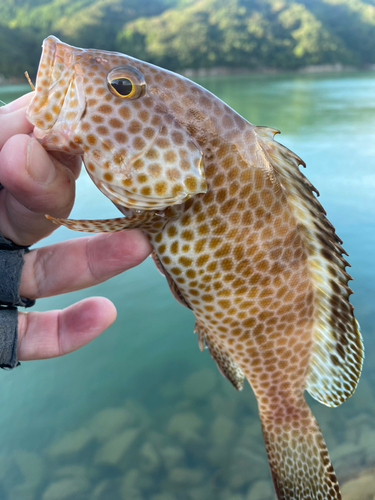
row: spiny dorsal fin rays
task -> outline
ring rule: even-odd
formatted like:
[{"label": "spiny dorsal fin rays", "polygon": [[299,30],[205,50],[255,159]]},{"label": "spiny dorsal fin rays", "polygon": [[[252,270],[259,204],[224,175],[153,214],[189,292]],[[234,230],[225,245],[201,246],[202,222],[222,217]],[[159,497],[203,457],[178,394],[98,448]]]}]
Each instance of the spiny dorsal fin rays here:
[{"label": "spiny dorsal fin rays", "polygon": [[308,255],[308,259],[315,296],[315,324],[313,334],[314,346],[311,357],[311,363],[306,382],[306,388],[315,399],[328,406],[337,406],[347,399],[354,391],[359,380],[364,356],[361,335],[356,321],[353,315],[353,308],[349,302],[349,297],[352,292],[347,283],[350,277],[345,268],[349,265],[342,255],[347,253],[341,247],[342,241],[338,238],[333,227],[326,218],[326,214],[313,193],[314,189],[312,185],[299,170],[300,159],[286,148],[272,139],[261,129],[255,128],[258,138],[258,142],[275,173],[277,179],[283,188],[289,204],[298,222]]}]

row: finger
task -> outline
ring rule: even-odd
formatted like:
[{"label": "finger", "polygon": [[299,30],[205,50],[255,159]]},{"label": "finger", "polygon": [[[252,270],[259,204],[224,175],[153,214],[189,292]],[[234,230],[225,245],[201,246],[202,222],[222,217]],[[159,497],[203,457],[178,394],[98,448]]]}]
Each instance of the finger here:
[{"label": "finger", "polygon": [[5,105],[0,107],[0,116],[4,114],[10,113],[20,109],[24,108],[30,104],[31,100],[35,94],[33,92],[29,92]]},{"label": "finger", "polygon": [[17,354],[20,361],[51,358],[64,355],[78,349],[91,341],[112,324],[116,317],[116,310],[112,302],[102,297],[92,297],[81,301],[65,309],[43,312],[19,313],[18,328],[18,339]]},{"label": "finger", "polygon": [[48,154],[36,140],[25,135],[16,135],[7,141],[0,153],[0,182],[5,189],[0,191],[0,230],[4,236],[21,245],[29,245],[50,234],[56,227],[43,216],[48,213],[56,217],[67,217],[74,203],[75,187],[74,173],[54,157]]},{"label": "finger", "polygon": [[150,253],[152,249],[146,237],[138,230],[128,230],[116,233],[104,234],[76,239],[36,249],[25,255],[25,264],[22,270],[20,290],[20,296],[35,299],[69,292],[92,286],[102,282],[142,262]]},{"label": "finger", "polygon": [[29,93],[7,105],[0,107],[0,148],[1,150],[9,138],[17,134],[30,134],[34,127],[26,118],[26,110],[29,103],[31,101],[32,93]]}]

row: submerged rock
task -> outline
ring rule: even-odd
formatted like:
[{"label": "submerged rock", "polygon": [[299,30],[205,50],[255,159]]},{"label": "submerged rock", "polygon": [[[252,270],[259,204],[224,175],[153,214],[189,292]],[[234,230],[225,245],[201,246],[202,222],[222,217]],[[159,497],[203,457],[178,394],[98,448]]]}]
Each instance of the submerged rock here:
[{"label": "submerged rock", "polygon": [[354,472],[352,471],[360,470],[365,460],[366,451],[358,444],[345,443],[334,448],[330,454],[332,462],[337,470],[340,470],[343,477],[348,476]]},{"label": "submerged rock", "polygon": [[212,440],[215,444],[219,446],[223,446],[227,444],[231,439],[233,435],[235,429],[235,425],[233,421],[227,417],[219,415],[214,421],[211,428],[211,434]]},{"label": "submerged rock", "polygon": [[35,500],[35,490],[34,488],[30,488],[28,484],[22,484],[24,485],[20,485],[16,486],[9,491],[7,498],[7,500]]},{"label": "submerged rock", "polygon": [[169,481],[175,484],[182,485],[195,485],[199,484],[203,481],[204,475],[203,471],[199,469],[184,468],[180,467],[182,468],[177,468],[171,469],[168,475]]},{"label": "submerged rock", "polygon": [[143,500],[143,498],[140,486],[142,482],[143,476],[142,472],[137,469],[130,469],[126,474],[121,483],[120,488],[120,495],[123,500]]},{"label": "submerged rock", "polygon": [[150,500],[177,500],[177,497],[170,493],[159,493],[161,494],[152,495],[150,498]]},{"label": "submerged rock", "polygon": [[68,478],[62,479],[51,484],[47,488],[44,492],[42,496],[42,500],[63,500],[77,497],[87,492],[90,486],[89,481],[86,479],[81,477],[79,478]]},{"label": "submerged rock", "polygon": [[238,493],[233,493],[229,490],[224,490],[221,494],[220,496],[220,500],[244,500],[244,496]]},{"label": "submerged rock", "polygon": [[181,463],[185,458],[185,452],[182,447],[174,446],[168,446],[161,449],[160,452],[166,469],[170,469],[177,465],[181,464]]},{"label": "submerged rock", "polygon": [[138,436],[140,431],[139,429],[132,428],[124,431],[120,434],[115,436],[98,449],[95,455],[94,460],[94,464],[107,464],[114,465],[118,463],[122,459]]},{"label": "submerged rock", "polygon": [[198,399],[205,397],[214,390],[217,383],[217,376],[212,370],[208,369],[202,369],[190,375],[187,379],[184,386],[185,393],[188,398]]},{"label": "submerged rock", "polygon": [[217,499],[213,492],[213,486],[212,482],[207,482],[201,486],[189,488],[188,495],[189,500],[207,500],[213,498]]},{"label": "submerged rock", "polygon": [[55,476],[60,477],[87,477],[87,470],[85,466],[73,464],[58,468],[55,472]]},{"label": "submerged rock", "polygon": [[132,426],[135,422],[135,415],[125,408],[118,408],[114,407],[104,409],[95,414],[88,424],[88,427],[94,437],[102,441],[111,437],[126,426]]},{"label": "submerged rock", "polygon": [[43,477],[44,471],[44,463],[41,457],[35,453],[21,450],[13,451],[13,459],[15,463],[18,467],[24,478],[24,483],[31,487],[37,487],[41,482]]},{"label": "submerged rock", "polygon": [[58,457],[66,455],[73,454],[80,452],[89,444],[93,441],[93,435],[87,428],[81,428],[74,431],[65,434],[55,443],[50,446],[47,450],[47,454],[51,457]]},{"label": "submerged rock", "polygon": [[140,466],[144,471],[149,473],[153,472],[158,469],[161,463],[161,459],[154,446],[149,442],[145,442],[141,448],[139,453],[140,457]]},{"label": "submerged rock", "polygon": [[365,473],[357,478],[351,480],[343,484],[341,488],[342,494],[344,500],[373,500],[375,497],[375,469]]},{"label": "submerged rock", "polygon": [[275,500],[275,495],[274,490],[271,483],[271,479],[268,481],[263,480],[255,482],[249,489],[246,500]]},{"label": "submerged rock", "polygon": [[200,441],[200,437],[197,431],[202,427],[203,423],[201,419],[196,415],[192,412],[187,412],[174,415],[170,420],[167,429],[169,434],[173,435],[179,438],[179,439],[183,443]]},{"label": "submerged rock", "polygon": [[375,463],[375,430],[367,428],[362,430],[361,437],[359,441],[359,446],[365,451],[366,463],[371,464]]},{"label": "submerged rock", "polygon": [[238,445],[233,452],[233,456],[231,461],[229,483],[232,488],[239,488],[251,482],[264,478],[269,474],[269,470],[267,460],[263,456],[253,452],[249,448],[239,445]]}]

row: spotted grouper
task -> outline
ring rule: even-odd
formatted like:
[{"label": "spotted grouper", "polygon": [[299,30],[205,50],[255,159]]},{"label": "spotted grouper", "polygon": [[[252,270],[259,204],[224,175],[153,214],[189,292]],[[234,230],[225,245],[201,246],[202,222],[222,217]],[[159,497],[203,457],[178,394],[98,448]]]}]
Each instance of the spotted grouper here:
[{"label": "spotted grouper", "polygon": [[210,92],[182,76],[119,53],[72,47],[51,36],[45,40],[36,83],[36,91],[26,115],[34,127],[34,135],[46,149],[82,155],[88,174],[96,185],[119,209],[124,217],[110,220],[82,221],[55,219],[55,223],[86,232],[106,232],[138,227],[146,234],[154,249],[152,255],[157,267],[165,276],[175,298],[195,315],[199,347],[207,347],[222,374],[240,391],[247,378],[256,396],[274,487],[279,500],[337,500],[342,498],[321,431],[304,398],[304,390],[326,406],[338,406],[354,392],[360,375],[363,358],[362,340],[349,298],[347,264],[341,243],[315,196],[316,190],[299,170],[302,160],[273,139],[277,130],[252,125]]}]

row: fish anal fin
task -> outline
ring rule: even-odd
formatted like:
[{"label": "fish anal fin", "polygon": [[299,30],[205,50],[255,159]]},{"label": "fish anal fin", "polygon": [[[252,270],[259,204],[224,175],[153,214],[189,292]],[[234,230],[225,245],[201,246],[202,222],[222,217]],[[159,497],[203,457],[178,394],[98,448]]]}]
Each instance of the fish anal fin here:
[{"label": "fish anal fin", "polygon": [[342,499],[337,479],[335,475],[321,431],[311,411],[303,399],[303,407],[281,408],[279,412],[273,408],[271,412],[260,408],[260,414],[264,439],[265,443],[274,486],[278,500],[302,500],[313,499],[338,500]]},{"label": "fish anal fin", "polygon": [[186,301],[176,284],[172,279],[169,274],[165,269],[154,249],[154,251],[151,253],[151,257],[160,273],[165,276],[166,279],[172,294],[177,301],[182,305],[190,309],[189,305]]},{"label": "fish anal fin", "polygon": [[[229,380],[236,390],[242,390],[244,383],[244,374],[238,365],[224,349],[220,346],[210,334],[204,334],[204,341],[212,357],[216,363],[220,372]],[[198,330],[198,338],[202,343],[202,329],[199,328],[199,325],[196,325],[196,330]]]},{"label": "fish anal fin", "polygon": [[61,225],[69,229],[81,232],[93,233],[116,232],[134,227],[138,224],[139,221],[129,218],[123,217],[123,218],[88,220],[80,220],[56,218],[46,215],[46,218],[50,220],[57,225]]}]

